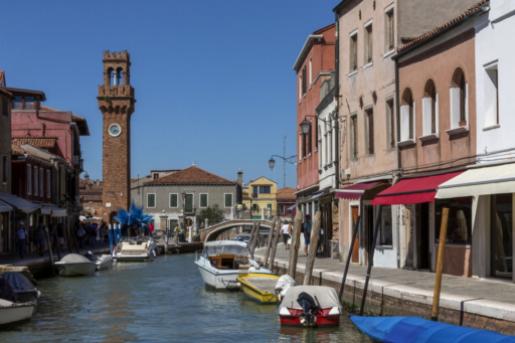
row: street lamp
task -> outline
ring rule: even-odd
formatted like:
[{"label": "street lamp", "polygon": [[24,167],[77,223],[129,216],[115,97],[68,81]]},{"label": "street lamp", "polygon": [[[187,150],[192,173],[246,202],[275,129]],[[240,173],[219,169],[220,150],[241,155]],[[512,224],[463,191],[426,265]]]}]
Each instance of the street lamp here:
[{"label": "street lamp", "polygon": [[301,132],[304,134],[308,134],[310,130],[311,126],[311,122],[306,118],[310,115],[307,115],[301,123],[300,125],[301,129]]}]

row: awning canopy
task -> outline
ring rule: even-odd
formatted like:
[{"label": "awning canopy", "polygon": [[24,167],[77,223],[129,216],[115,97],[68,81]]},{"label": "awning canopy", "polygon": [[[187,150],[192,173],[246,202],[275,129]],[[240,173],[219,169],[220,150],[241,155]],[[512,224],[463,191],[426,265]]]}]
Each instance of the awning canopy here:
[{"label": "awning canopy", "polygon": [[436,190],[439,185],[461,174],[463,172],[451,172],[453,173],[448,173],[436,175],[403,179],[392,186],[384,190],[377,195],[372,202],[373,205],[396,205],[405,204],[403,205],[431,202],[435,200]]},{"label": "awning canopy", "polygon": [[10,205],[19,210],[28,214],[33,212],[39,209],[40,205],[34,203],[20,197],[8,193],[0,192],[0,200]]},{"label": "awning canopy", "polygon": [[441,199],[484,195],[491,194],[515,193],[515,163],[507,164],[470,169],[440,185],[435,198]]},{"label": "awning canopy", "polygon": [[13,211],[13,208],[11,206],[4,202],[0,201],[0,213],[4,213]]},{"label": "awning canopy", "polygon": [[353,200],[359,200],[363,195],[367,191],[375,188],[381,185],[384,185],[384,181],[374,181],[372,182],[368,182],[356,183],[346,187],[342,189],[336,190],[335,191],[336,198],[340,199]]},{"label": "awning canopy", "polygon": [[50,215],[57,218],[66,217],[67,215],[67,210],[59,207],[53,204],[42,204],[41,207],[41,213],[44,215]]}]

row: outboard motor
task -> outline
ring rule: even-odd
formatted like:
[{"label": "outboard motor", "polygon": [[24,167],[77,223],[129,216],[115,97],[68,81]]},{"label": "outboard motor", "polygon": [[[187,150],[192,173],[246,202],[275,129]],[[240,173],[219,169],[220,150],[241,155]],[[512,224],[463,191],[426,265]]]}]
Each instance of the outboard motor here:
[{"label": "outboard motor", "polygon": [[312,296],[305,292],[301,292],[298,297],[297,301],[303,310],[303,314],[301,316],[301,324],[305,326],[315,326],[316,322],[316,314],[320,309],[318,304],[316,300]]}]

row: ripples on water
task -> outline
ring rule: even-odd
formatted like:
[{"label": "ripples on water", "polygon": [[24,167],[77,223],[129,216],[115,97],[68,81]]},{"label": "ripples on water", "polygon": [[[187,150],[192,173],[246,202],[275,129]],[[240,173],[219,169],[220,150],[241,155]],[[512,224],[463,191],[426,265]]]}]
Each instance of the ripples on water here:
[{"label": "ripples on water", "polygon": [[278,322],[277,307],[273,305],[260,305],[248,299],[240,292],[216,292],[205,288],[195,265],[193,255],[177,255],[159,258],[150,263],[115,265],[114,270],[98,273],[95,277],[77,278],[54,278],[41,281],[38,286],[43,294],[38,310],[32,320],[0,331],[0,342],[102,342],[107,343],[130,342],[339,342],[370,342],[360,334],[346,318],[338,329],[315,329],[281,328]]}]

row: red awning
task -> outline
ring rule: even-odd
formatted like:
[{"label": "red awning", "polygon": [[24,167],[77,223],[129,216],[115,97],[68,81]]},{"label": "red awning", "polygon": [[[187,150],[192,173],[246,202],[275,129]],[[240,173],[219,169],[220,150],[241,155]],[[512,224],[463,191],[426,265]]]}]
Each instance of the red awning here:
[{"label": "red awning", "polygon": [[336,198],[340,199],[353,200],[359,200],[366,191],[374,188],[380,185],[384,184],[384,181],[378,181],[374,182],[366,182],[353,184],[349,186],[342,189],[336,190],[335,193]]},{"label": "red awning", "polygon": [[382,191],[373,199],[372,204],[375,205],[385,205],[414,204],[430,202],[434,201],[436,190],[439,185],[462,173],[460,172],[449,173],[430,176],[403,179],[392,186]]}]

